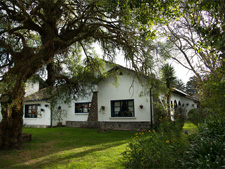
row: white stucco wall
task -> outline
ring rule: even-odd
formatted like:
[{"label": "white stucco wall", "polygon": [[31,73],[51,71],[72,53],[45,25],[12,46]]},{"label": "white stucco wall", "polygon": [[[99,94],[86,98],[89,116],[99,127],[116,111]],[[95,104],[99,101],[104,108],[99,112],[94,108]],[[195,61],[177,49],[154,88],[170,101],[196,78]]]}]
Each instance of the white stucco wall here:
[{"label": "white stucco wall", "polygon": [[[116,82],[114,78],[109,78],[99,83],[98,88],[98,117],[99,121],[133,121],[131,122],[140,121],[150,121],[150,109],[149,96],[145,96],[141,97],[139,96],[141,91],[144,89],[140,84],[137,79],[137,78],[133,79],[133,75],[128,72],[124,71],[123,70],[123,74],[119,79],[119,84],[116,88],[116,86],[112,84]],[[134,99],[134,112],[135,116],[133,117],[111,117],[111,101],[114,100],[128,100],[130,99]],[[105,106],[105,111],[101,111],[101,106]],[[143,109],[142,109],[138,106],[143,105]]]},{"label": "white stucco wall", "polygon": [[186,97],[187,98],[182,98],[182,100],[185,104],[185,107],[187,115],[188,117],[188,112],[192,109],[197,108],[197,103],[195,103],[195,101],[191,99]]},{"label": "white stucco wall", "polygon": [[26,84],[25,93],[25,97],[30,95],[38,91],[39,91],[39,82],[38,81],[34,82],[28,81]]},{"label": "white stucco wall", "polygon": [[[88,115],[88,113],[75,113],[75,103],[91,102],[92,97],[92,93],[90,91],[90,94],[85,97],[78,97],[80,98],[76,100],[72,100],[70,103],[66,104],[63,100],[59,101],[55,107],[57,108],[60,106],[63,111],[67,113],[67,117],[66,117],[62,120],[62,124],[65,125],[66,123],[66,121],[87,121]],[[50,103],[49,103],[45,101],[37,101],[33,102],[25,102],[24,109],[24,113],[25,111],[25,105],[34,104],[40,104],[40,106],[38,106],[38,111],[40,112],[41,109],[44,109],[44,112],[42,112],[42,116],[37,118],[25,118],[25,114],[23,117],[25,126],[26,125],[45,126],[50,126],[51,124],[51,112]],[[56,126],[58,122],[59,121],[54,120],[54,118],[52,118],[52,126]],[[48,107],[44,106],[47,105],[48,105]]]},{"label": "white stucco wall", "polygon": [[[66,111],[67,113],[67,117],[63,119],[62,124],[65,125],[66,123],[66,121],[87,121],[88,115],[90,113],[75,113],[75,103],[82,103],[91,102],[92,98],[92,93],[90,90],[90,94],[85,96],[86,97],[79,97],[78,99],[74,100],[72,100],[69,104],[65,104],[64,101],[59,102],[57,105],[58,106],[60,106],[62,110]],[[57,125],[57,121],[53,121],[53,126],[56,126]]]},{"label": "white stucco wall", "polygon": [[[42,114],[40,117],[39,114],[37,118],[25,118],[25,112],[23,116],[23,121],[24,125],[30,126],[28,125],[45,126],[50,126],[50,104],[44,101],[35,101],[33,102],[25,102],[24,109],[24,113],[25,111],[25,105],[40,104],[40,106],[38,106],[38,112]],[[45,105],[48,105],[48,107],[45,107]],[[42,108],[45,111],[41,111]]]},{"label": "white stucco wall", "polygon": [[190,110],[194,108],[197,108],[197,103],[195,103],[195,101],[185,96],[182,96],[175,93],[172,93],[171,98],[172,103],[173,101],[173,105],[175,100],[177,101],[177,106],[180,100],[181,104],[181,106],[183,106],[185,110],[187,116],[189,111]]}]

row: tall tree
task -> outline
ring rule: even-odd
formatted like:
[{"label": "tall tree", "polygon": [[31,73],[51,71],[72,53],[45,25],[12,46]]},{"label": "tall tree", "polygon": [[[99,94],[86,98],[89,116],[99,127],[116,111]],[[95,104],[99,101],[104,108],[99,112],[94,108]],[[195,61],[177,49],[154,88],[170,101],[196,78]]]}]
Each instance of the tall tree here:
[{"label": "tall tree", "polygon": [[[21,134],[23,121],[22,120],[23,115],[24,91],[25,82],[34,74],[42,68],[46,66],[49,73],[47,81],[49,85],[53,85],[55,80],[62,78],[64,82],[68,82],[73,77],[63,75],[55,77],[56,71],[60,72],[60,67],[56,69],[56,56],[65,52],[72,46],[83,50],[87,58],[87,66],[93,66],[89,48],[91,43],[98,42],[101,46],[105,55],[111,58],[115,56],[116,49],[120,49],[124,51],[125,58],[130,61],[135,68],[138,68],[136,62],[142,62],[142,58],[145,58],[147,52],[143,52],[148,48],[146,41],[151,40],[156,34],[150,30],[156,21],[167,20],[165,16],[171,17],[171,12],[173,9],[168,7],[174,4],[172,0],[166,2],[157,0],[140,2],[132,0],[78,0],[74,1],[62,0],[22,0],[18,1],[10,0],[0,0],[0,21],[1,25],[0,32],[0,45],[1,53],[0,58],[1,88],[1,103],[3,119],[0,124],[0,148],[8,149],[13,148],[20,148],[22,143]],[[79,84],[79,78],[74,78],[78,80],[74,84],[74,88]]]},{"label": "tall tree", "polygon": [[[224,89],[224,81],[225,59],[224,61],[225,53],[225,28],[224,24],[225,18],[225,0],[203,0],[197,1],[189,0],[181,3],[180,9],[183,15],[180,19],[172,22],[167,25],[165,29],[167,33],[170,42],[174,45],[174,49],[178,51],[181,55],[174,57],[175,60],[188,69],[194,72],[198,80],[201,98],[202,105],[209,107],[214,111],[221,112],[225,112],[224,103],[225,97],[223,87]],[[183,59],[180,57],[179,56],[183,56]]]},{"label": "tall tree", "polygon": [[195,76],[193,76],[189,78],[189,81],[187,81],[186,86],[186,91],[189,95],[193,95],[198,93],[198,88],[197,90],[198,86],[198,78]]},{"label": "tall tree", "polygon": [[174,86],[178,89],[184,91],[186,91],[186,88],[184,82],[180,79],[176,79],[175,82]]},{"label": "tall tree", "polygon": [[168,64],[163,65],[161,69],[162,73],[162,77],[166,84],[166,86],[168,90],[167,94],[166,95],[167,105],[168,115],[170,118],[170,106],[171,90],[172,86],[174,86],[176,78],[175,73],[175,69],[171,66],[173,65],[171,65],[167,63]]}]

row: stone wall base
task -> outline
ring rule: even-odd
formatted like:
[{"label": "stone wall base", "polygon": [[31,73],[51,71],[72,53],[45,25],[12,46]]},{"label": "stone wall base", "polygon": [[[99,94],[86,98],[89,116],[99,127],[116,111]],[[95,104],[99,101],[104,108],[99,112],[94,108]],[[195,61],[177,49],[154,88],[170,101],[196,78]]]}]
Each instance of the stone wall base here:
[{"label": "stone wall base", "polygon": [[38,128],[49,128],[51,126],[45,125],[25,125],[25,127]]},{"label": "stone wall base", "polygon": [[67,121],[66,124],[67,127],[90,128],[96,128],[106,130],[121,130],[138,131],[148,129],[150,128],[150,122],[142,121],[144,122],[89,122],[71,121]]}]

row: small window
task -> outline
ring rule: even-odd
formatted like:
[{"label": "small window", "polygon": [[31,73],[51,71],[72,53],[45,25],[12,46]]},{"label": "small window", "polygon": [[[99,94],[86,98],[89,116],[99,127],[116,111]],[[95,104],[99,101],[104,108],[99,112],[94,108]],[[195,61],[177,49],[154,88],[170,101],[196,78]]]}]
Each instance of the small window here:
[{"label": "small window", "polygon": [[179,100],[178,105],[181,106],[181,102]]},{"label": "small window", "polygon": [[134,100],[122,100],[118,101],[111,101],[111,113],[112,117],[134,117]]},{"label": "small window", "polygon": [[31,105],[25,105],[25,118],[37,118],[38,110],[38,104],[35,104]]},{"label": "small window", "polygon": [[177,102],[178,101],[174,100],[174,107],[176,110],[177,106]]},{"label": "small window", "polygon": [[84,103],[75,103],[75,113],[89,113],[91,105],[91,103],[90,102],[86,102]]}]

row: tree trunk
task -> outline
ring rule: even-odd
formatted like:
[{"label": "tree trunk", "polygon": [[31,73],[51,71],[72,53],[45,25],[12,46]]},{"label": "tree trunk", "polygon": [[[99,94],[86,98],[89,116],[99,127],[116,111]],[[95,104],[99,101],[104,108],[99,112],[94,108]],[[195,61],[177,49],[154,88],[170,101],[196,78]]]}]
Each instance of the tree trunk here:
[{"label": "tree trunk", "polygon": [[171,121],[171,111],[170,113],[171,107],[170,109],[171,106],[170,101],[171,95],[171,91],[169,91],[167,95],[167,108],[169,121]]},{"label": "tree trunk", "polygon": [[22,142],[22,135],[23,117],[23,113],[24,93],[24,88],[20,84],[17,88],[15,87],[16,90],[13,91],[14,93],[5,94],[1,97],[2,101],[1,106],[1,110],[3,118],[0,124],[0,149],[12,149],[17,148],[17,149],[21,148]]},{"label": "tree trunk", "polygon": [[53,65],[53,62],[51,62],[47,65],[48,79],[46,81],[47,84],[52,87],[53,86],[54,86],[55,81],[55,77]]}]

